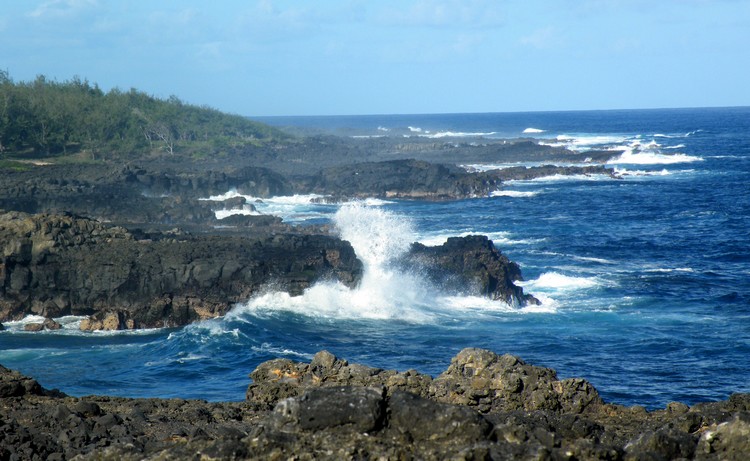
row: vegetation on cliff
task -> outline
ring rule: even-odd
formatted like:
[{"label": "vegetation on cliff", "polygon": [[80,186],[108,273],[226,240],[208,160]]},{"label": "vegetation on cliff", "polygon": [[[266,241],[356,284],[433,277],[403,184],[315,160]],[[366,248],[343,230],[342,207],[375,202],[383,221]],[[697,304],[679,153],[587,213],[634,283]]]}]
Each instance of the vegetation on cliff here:
[{"label": "vegetation on cliff", "polygon": [[249,120],[239,115],[230,115],[204,106],[200,107],[185,103],[175,96],[163,100],[134,89],[123,91],[116,88],[106,92],[94,84],[76,77],[68,81],[57,82],[40,75],[32,82],[14,82],[6,71],[0,71],[0,154],[4,157],[32,156],[36,158],[54,157],[67,154],[84,153],[95,159],[109,159],[156,153],[197,156],[218,153],[230,148],[264,144],[287,139],[287,135],[269,126]]}]

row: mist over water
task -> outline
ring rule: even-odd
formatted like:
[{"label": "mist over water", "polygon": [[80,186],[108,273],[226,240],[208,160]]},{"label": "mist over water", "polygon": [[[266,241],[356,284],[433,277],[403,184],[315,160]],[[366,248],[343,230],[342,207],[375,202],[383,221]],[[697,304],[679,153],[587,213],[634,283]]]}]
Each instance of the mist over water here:
[{"label": "mist over water", "polygon": [[[509,183],[491,197],[453,202],[377,201],[339,205],[310,204],[309,197],[278,197],[255,204],[260,213],[276,214],[291,222],[331,222],[364,263],[363,282],[353,290],[334,282],[321,282],[294,298],[272,288],[235,307],[227,316],[174,330],[96,334],[78,332],[72,317],[62,332],[24,333],[21,322],[6,324],[9,331],[0,332],[0,362],[73,395],[99,394],[241,400],[249,382],[247,375],[262,361],[280,357],[306,361],[324,348],[347,360],[373,366],[439,374],[462,347],[481,347],[517,355],[532,364],[555,368],[561,378],[580,377],[590,380],[608,402],[662,408],[670,401],[696,402],[726,398],[733,392],[750,392],[750,371],[746,364],[750,351],[750,195],[746,186],[750,171],[750,108],[519,114],[496,114],[346,118],[341,126],[355,125],[360,135],[416,135],[446,131],[516,137],[532,126],[548,143],[565,142],[578,149],[616,149],[629,155],[614,159],[612,166],[623,179],[604,176],[555,177]],[[438,245],[451,235],[487,234],[504,254],[522,266],[524,290],[544,301],[541,307],[515,308],[481,298],[446,294],[416,273],[405,273],[393,264],[414,240]]]}]

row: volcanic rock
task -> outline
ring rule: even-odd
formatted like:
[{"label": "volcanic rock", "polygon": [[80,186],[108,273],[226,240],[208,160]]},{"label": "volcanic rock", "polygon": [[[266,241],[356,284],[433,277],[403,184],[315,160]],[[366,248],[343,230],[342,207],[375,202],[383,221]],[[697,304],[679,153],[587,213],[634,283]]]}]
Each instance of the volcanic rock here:
[{"label": "volcanic rock", "polygon": [[349,286],[354,286],[361,275],[362,267],[349,244],[331,236],[308,234],[260,234],[256,236],[159,234],[140,240],[124,228],[109,226],[94,220],[68,214],[52,215],[31,215],[16,212],[0,213],[0,320],[14,320],[33,314],[55,317],[66,315],[85,315],[93,317],[81,323],[84,329],[112,329],[174,326],[224,314],[235,303],[243,301],[272,281],[277,289],[299,294],[317,280],[329,278],[336,279]]},{"label": "volcanic rock", "polygon": [[532,296],[524,293],[522,288],[512,282],[522,280],[520,267],[500,252],[486,236],[476,235],[461,237],[450,237],[442,246],[428,246],[418,243],[412,244],[410,251],[399,262],[405,269],[422,273],[444,290],[465,294],[485,296],[495,300],[501,300],[512,306],[522,306],[528,304],[539,304],[538,300]]},{"label": "volcanic rock", "polygon": [[[479,349],[465,349],[453,358],[448,369],[435,379],[414,371],[400,372],[353,364],[322,350],[307,364],[278,359],[258,365],[245,402],[211,402],[177,399],[131,399],[101,396],[72,397],[42,388],[35,380],[0,366],[0,459],[76,459],[80,460],[203,459],[387,459],[604,460],[612,461],[649,459],[744,460],[750,448],[750,394],[735,394],[725,401],[688,406],[672,402],[663,410],[649,412],[639,407],[628,408],[601,402],[595,389],[581,379],[557,381],[554,370],[529,365],[517,358]],[[489,408],[482,407],[481,399],[489,397]],[[539,399],[540,389],[546,397]]]}]

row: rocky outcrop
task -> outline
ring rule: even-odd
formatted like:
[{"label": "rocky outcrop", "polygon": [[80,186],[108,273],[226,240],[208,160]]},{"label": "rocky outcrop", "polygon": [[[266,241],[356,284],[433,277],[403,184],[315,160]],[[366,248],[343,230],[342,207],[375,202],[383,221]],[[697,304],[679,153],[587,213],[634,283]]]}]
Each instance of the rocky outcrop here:
[{"label": "rocky outcrop", "polygon": [[317,280],[331,277],[353,287],[361,276],[361,265],[349,244],[331,236],[307,234],[259,234],[255,236],[188,235],[177,233],[152,234],[140,240],[124,228],[108,226],[97,221],[71,215],[30,215],[11,211],[0,216],[0,320],[15,320],[31,314],[53,317],[65,315],[91,315],[82,325],[85,329],[112,329],[174,326],[224,314],[232,304],[245,300],[271,281],[277,289],[299,294]]},{"label": "rocky outcrop", "polygon": [[487,195],[497,187],[497,182],[491,178],[468,172],[461,168],[451,165],[436,164],[415,160],[395,160],[391,161],[360,163],[352,165],[338,166],[325,169],[313,176],[299,179],[296,185],[296,191],[353,198],[372,197],[436,200],[457,199]]},{"label": "rocky outcrop", "polygon": [[89,164],[75,165],[49,165],[24,171],[12,171],[0,168],[0,209],[36,213],[57,213],[64,212],[97,217],[104,220],[129,224],[157,223],[171,225],[183,224],[210,225],[216,224],[214,212],[217,204],[200,199],[235,189],[244,194],[262,197],[288,194],[291,190],[286,179],[269,169],[250,167],[224,167],[225,171],[205,169],[198,165],[181,167],[189,171],[176,170],[174,165],[154,165],[148,167]]},{"label": "rocky outcrop", "polygon": [[522,288],[512,282],[523,280],[520,267],[502,254],[486,236],[477,235],[461,237],[450,237],[442,246],[426,246],[416,242],[399,263],[408,270],[417,271],[425,275],[435,284],[445,290],[466,294],[485,296],[495,300],[501,300],[513,306],[522,306],[528,304],[539,304],[538,300],[532,296],[524,293]]},{"label": "rocky outcrop", "polygon": [[[361,277],[362,267],[349,243],[331,236],[312,233],[292,233],[276,219],[265,220],[256,234],[251,219],[246,226],[250,235],[191,235],[176,230],[158,233],[135,232],[71,214],[38,215],[10,212],[0,216],[0,320],[17,320],[31,314],[47,317],[49,321],[26,326],[31,331],[60,328],[51,318],[66,315],[90,316],[80,324],[83,330],[111,330],[173,326],[222,315],[235,303],[243,302],[271,282],[276,289],[299,295],[317,280],[332,278],[354,288]],[[515,305],[538,302],[513,283],[521,277],[519,267],[498,251],[485,236],[450,238],[443,246],[431,247],[415,244],[399,263],[405,268],[421,272],[444,290],[485,296]],[[238,218],[233,223],[243,225]]]},{"label": "rocky outcrop", "polygon": [[299,193],[315,193],[334,198],[334,202],[346,199],[371,197],[425,200],[452,200],[486,196],[502,187],[503,181],[518,180],[527,180],[556,175],[603,175],[619,179],[613,170],[600,165],[582,166],[565,166],[549,165],[530,167],[515,167],[485,171],[471,171],[449,164],[430,163],[422,160],[406,159],[377,162],[358,163],[327,168],[311,176],[298,177],[294,184],[295,190]]},{"label": "rocky outcrop", "polygon": [[601,175],[610,177],[614,179],[622,179],[614,170],[600,165],[582,166],[572,166],[544,165],[543,166],[527,167],[522,166],[512,167],[487,171],[483,174],[499,181],[522,180],[529,180],[557,175],[564,176],[588,176]]},{"label": "rocky outcrop", "polygon": [[603,403],[594,388],[582,379],[557,380],[554,370],[529,365],[516,357],[478,349],[465,349],[453,358],[445,372],[435,378],[412,371],[384,370],[346,362],[327,352],[318,352],[310,363],[275,360],[261,364],[253,373],[246,402],[213,403],[178,399],[130,399],[101,396],[77,398],[44,389],[34,380],[0,366],[0,459],[140,460],[145,459],[323,459],[327,460],[378,459],[606,460],[744,460],[750,450],[750,394],[735,394],[726,401],[694,405],[671,403],[665,409],[649,412],[640,407],[624,407]]},{"label": "rocky outcrop", "polygon": [[453,358],[447,370],[436,378],[412,370],[403,372],[373,368],[347,362],[325,351],[317,353],[309,364],[280,359],[262,363],[250,376],[254,381],[248,388],[246,397],[250,401],[270,408],[283,399],[301,395],[310,388],[337,386],[358,386],[383,388],[387,396],[397,391],[406,392],[443,403],[458,404],[473,408],[480,413],[542,410],[557,413],[583,414],[597,408],[603,403],[596,390],[587,381],[580,379],[557,380],[555,370],[528,365],[519,358],[509,355],[500,356],[490,351],[479,349],[465,349]]}]

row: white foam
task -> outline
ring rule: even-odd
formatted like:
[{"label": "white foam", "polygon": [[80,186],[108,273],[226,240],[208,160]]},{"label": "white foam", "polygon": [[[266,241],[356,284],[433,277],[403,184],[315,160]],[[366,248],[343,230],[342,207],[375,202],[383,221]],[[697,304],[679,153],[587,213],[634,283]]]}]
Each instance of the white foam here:
[{"label": "white foam", "polygon": [[531,291],[549,289],[565,291],[572,290],[588,289],[599,285],[597,278],[578,277],[570,276],[555,272],[545,272],[538,279],[521,282],[516,282],[516,284],[524,287],[528,287]]},{"label": "white foam", "polygon": [[216,219],[221,220],[233,215],[256,216],[263,215],[259,212],[246,205],[241,208],[229,209],[225,209],[215,210],[214,212]]},{"label": "white foam", "polygon": [[280,347],[274,346],[269,343],[263,343],[259,346],[251,346],[251,350],[259,353],[266,354],[270,354],[276,356],[293,356],[301,358],[308,361],[312,359],[315,355],[306,353],[295,351],[291,349]]},{"label": "white foam", "polygon": [[294,297],[282,292],[271,292],[255,297],[248,302],[235,308],[237,312],[289,311],[316,317],[351,319],[394,319],[422,323],[434,318],[430,310],[430,301],[434,300],[436,291],[416,274],[404,273],[392,267],[392,263],[407,251],[414,240],[414,232],[411,222],[404,217],[358,202],[343,205],[333,218],[342,239],[349,241],[363,264],[363,276],[359,286],[352,290],[338,282],[323,282],[308,288],[303,295]]},{"label": "white foam", "polygon": [[557,174],[529,179],[504,181],[505,184],[515,184],[538,183],[558,182],[569,181],[606,181],[615,179],[608,174],[599,173],[595,174],[579,174],[573,175]]},{"label": "white foam", "polygon": [[630,139],[626,136],[622,135],[591,135],[581,134],[579,135],[560,135],[555,138],[555,142],[545,141],[539,143],[555,147],[565,147],[572,150],[581,151],[591,150],[593,148],[600,148],[604,146],[622,145]]},{"label": "white foam", "polygon": [[409,126],[408,128],[410,132],[415,133],[422,133],[423,131],[423,129],[419,127],[415,127]]},{"label": "white foam", "polygon": [[672,172],[666,169],[649,171],[643,170],[631,170],[624,168],[618,167],[614,167],[614,172],[619,176],[668,176],[673,174]]},{"label": "white foam", "polygon": [[419,135],[423,137],[435,139],[447,137],[477,137],[492,136],[497,134],[497,132],[459,132],[447,131],[437,132],[438,133]]},{"label": "white foam", "polygon": [[424,234],[418,237],[417,241],[422,244],[428,246],[440,246],[447,242],[448,238],[456,236],[463,237],[474,235],[485,235],[496,245],[510,246],[513,245],[525,245],[537,243],[544,241],[544,239],[514,239],[509,232],[500,231],[488,232],[462,231],[450,232],[452,231],[440,231],[442,232]]},{"label": "white foam", "polygon": [[[82,320],[88,318],[85,316],[65,316],[53,319],[61,325],[61,330],[45,330],[46,333],[76,333],[80,332],[80,324]],[[2,323],[8,331],[24,331],[25,326],[28,324],[43,323],[46,319],[45,317],[36,315],[29,315],[18,321],[9,321]]]},{"label": "white foam", "polygon": [[659,273],[671,273],[675,272],[692,273],[694,272],[694,269],[687,267],[679,267],[677,268],[660,268],[646,269],[646,272]]},{"label": "white foam", "polygon": [[622,164],[645,165],[670,164],[687,163],[703,161],[703,158],[679,153],[666,155],[653,151],[638,151],[631,149],[626,149],[621,155],[606,162],[608,164]]},{"label": "white foam", "polygon": [[499,190],[491,193],[490,195],[493,197],[504,197],[523,198],[532,197],[538,195],[539,191],[526,191],[504,190]]},{"label": "white foam", "polygon": [[382,206],[395,203],[396,202],[377,198],[373,198],[371,197],[369,198],[352,200],[344,203],[345,204],[351,204],[349,205],[357,204],[361,204],[373,207]]},{"label": "white foam", "polygon": [[[291,312],[310,317],[345,319],[397,320],[415,323],[426,323],[454,316],[467,309],[521,312],[505,303],[474,296],[449,296],[433,286],[418,273],[404,272],[393,263],[408,250],[416,237],[410,220],[388,211],[358,202],[343,205],[336,213],[333,220],[342,238],[351,243],[357,255],[363,261],[363,277],[358,287],[351,289],[336,281],[320,282],[309,288],[301,296],[292,296],[284,292],[271,291],[255,296],[246,303],[235,306],[226,319],[248,315],[265,315],[278,311]],[[441,234],[423,238],[423,242],[437,244],[444,243],[448,236]],[[507,233],[489,233],[491,239],[507,238]]]},{"label": "white foam", "polygon": [[546,130],[530,127],[525,129],[524,129],[522,133],[527,134],[533,134],[544,133]]},{"label": "white foam", "polygon": [[[220,202],[237,197],[244,197],[249,205],[236,209],[223,209],[214,211],[217,219],[222,219],[232,215],[261,215],[266,214],[280,217],[286,221],[304,221],[312,219],[319,219],[327,216],[335,209],[333,204],[321,203],[315,203],[328,196],[316,194],[299,194],[287,196],[276,196],[268,198],[262,198],[241,194],[233,189],[225,193],[201,199]],[[324,211],[327,206],[331,212]],[[256,208],[254,212],[249,204]]]},{"label": "white foam", "polygon": [[216,195],[205,198],[200,198],[199,201],[219,201],[219,202],[228,200],[233,198],[242,197],[247,197],[238,193],[236,189],[231,189],[223,194]]}]

